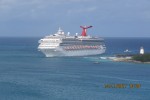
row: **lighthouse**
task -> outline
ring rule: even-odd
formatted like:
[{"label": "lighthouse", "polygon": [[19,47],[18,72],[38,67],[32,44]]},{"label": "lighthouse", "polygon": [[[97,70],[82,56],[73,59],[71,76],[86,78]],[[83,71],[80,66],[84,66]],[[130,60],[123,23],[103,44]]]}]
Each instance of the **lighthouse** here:
[{"label": "lighthouse", "polygon": [[143,55],[144,53],[144,48],[142,46],[140,49],[140,54]]}]

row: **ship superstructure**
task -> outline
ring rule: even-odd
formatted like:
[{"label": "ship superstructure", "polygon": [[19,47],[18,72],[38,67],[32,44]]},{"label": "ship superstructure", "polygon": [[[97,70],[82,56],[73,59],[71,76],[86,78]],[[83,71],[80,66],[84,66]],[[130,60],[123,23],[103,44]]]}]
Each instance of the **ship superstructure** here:
[{"label": "ship superstructure", "polygon": [[80,26],[83,30],[81,36],[78,36],[77,32],[75,36],[71,36],[69,32],[67,33],[69,34],[65,34],[64,31],[59,28],[59,29],[55,34],[47,36],[42,39],[39,40],[39,44],[40,43],[38,47],[39,51],[40,51],[45,54],[46,57],[63,56],[82,56],[95,55],[104,53],[106,49],[103,39],[98,37],[92,37],[86,34],[87,29],[93,27],[91,26],[86,27]]}]

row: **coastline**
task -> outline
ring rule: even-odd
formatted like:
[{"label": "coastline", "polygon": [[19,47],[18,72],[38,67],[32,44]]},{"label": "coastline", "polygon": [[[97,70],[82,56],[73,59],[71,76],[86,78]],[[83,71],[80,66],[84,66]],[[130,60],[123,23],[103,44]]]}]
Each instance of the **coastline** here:
[{"label": "coastline", "polygon": [[136,63],[149,64],[150,64],[150,62],[146,62],[138,61],[131,58],[133,57],[109,57],[107,58],[115,62],[125,62]]},{"label": "coastline", "polygon": [[117,56],[107,57],[100,57],[101,59],[105,59],[110,60],[114,62],[123,62],[136,63],[146,64],[150,64],[150,62],[145,62],[134,60],[132,57],[134,56],[126,56],[128,55],[124,56],[126,55],[122,56],[118,55],[120,56],[115,55]]}]

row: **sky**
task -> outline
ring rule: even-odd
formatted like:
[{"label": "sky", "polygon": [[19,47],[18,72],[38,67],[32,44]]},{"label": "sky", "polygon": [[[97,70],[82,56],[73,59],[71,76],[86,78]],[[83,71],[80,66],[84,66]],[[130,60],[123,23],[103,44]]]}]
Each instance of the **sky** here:
[{"label": "sky", "polygon": [[82,30],[81,30],[80,26],[86,26],[90,25],[94,26],[90,29],[88,29],[88,34],[91,35],[103,37],[150,37],[150,0],[0,0],[0,37],[43,37],[43,36],[55,33],[60,26],[65,32],[70,32],[74,36],[76,32],[80,34]]}]

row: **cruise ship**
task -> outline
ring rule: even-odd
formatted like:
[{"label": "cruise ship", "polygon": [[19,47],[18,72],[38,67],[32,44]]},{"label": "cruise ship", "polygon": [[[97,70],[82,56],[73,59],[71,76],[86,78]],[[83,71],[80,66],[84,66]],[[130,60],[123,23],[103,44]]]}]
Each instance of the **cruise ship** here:
[{"label": "cruise ship", "polygon": [[96,55],[100,54],[105,53],[106,48],[104,43],[104,39],[98,37],[94,37],[87,35],[87,29],[93,27],[91,26],[80,26],[81,29],[82,27],[82,32],[79,36],[77,32],[74,36],[69,34],[71,33],[69,31],[66,35],[65,33],[61,28],[54,34],[46,36],[43,38],[39,40],[39,44],[38,49],[40,51],[47,57],[64,56],[83,56]]}]

